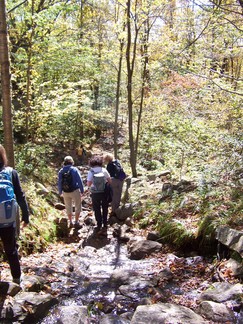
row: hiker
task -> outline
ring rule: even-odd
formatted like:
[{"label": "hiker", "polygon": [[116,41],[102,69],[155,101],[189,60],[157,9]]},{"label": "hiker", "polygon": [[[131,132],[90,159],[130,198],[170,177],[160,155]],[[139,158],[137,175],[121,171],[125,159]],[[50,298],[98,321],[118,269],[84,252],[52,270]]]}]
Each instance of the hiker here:
[{"label": "hiker", "polygon": [[[21,271],[18,253],[16,239],[16,220],[17,210],[19,205],[22,215],[22,221],[21,226],[22,228],[26,227],[29,222],[29,210],[25,195],[22,189],[17,171],[7,166],[8,162],[5,149],[1,144],[0,146],[0,171],[1,179],[3,182],[4,174],[9,173],[9,178],[11,182],[11,187],[13,186],[14,193],[18,206],[16,205],[15,199],[14,197],[15,208],[12,212],[13,222],[7,224],[2,223],[3,214],[1,214],[0,232],[0,236],[3,244],[3,247],[9,263],[12,277],[14,283],[20,284],[21,278]],[[1,192],[2,195],[2,189]],[[3,211],[0,212],[3,213]]]},{"label": "hiker", "polygon": [[106,169],[102,167],[103,161],[102,156],[96,155],[90,158],[89,164],[91,168],[88,173],[87,178],[87,185],[90,189],[91,193],[92,204],[97,224],[96,231],[100,231],[103,224],[103,228],[106,229],[107,225],[108,207],[109,203],[105,192],[105,188],[106,182],[111,183],[110,176]]},{"label": "hiker", "polygon": [[77,147],[76,153],[77,151],[78,161],[80,164],[81,166],[83,163],[83,161],[86,155],[86,151],[84,147],[85,146],[81,144],[78,148]]},{"label": "hiker", "polygon": [[73,201],[75,206],[75,219],[74,228],[80,228],[79,218],[80,216],[82,206],[81,205],[82,201],[81,200],[81,196],[84,190],[83,182],[79,170],[73,166],[74,162],[73,158],[70,156],[66,156],[64,159],[63,166],[58,173],[58,186],[59,196],[63,197],[66,210],[68,219],[68,228],[73,226],[72,216],[73,206]]},{"label": "hiker", "polygon": [[113,193],[112,201],[111,204],[111,208],[112,210],[111,215],[115,215],[116,209],[120,206],[122,191],[124,180],[126,177],[126,175],[119,161],[115,159],[113,155],[109,153],[108,153],[104,155],[103,159],[105,164],[107,164],[106,168],[109,173],[111,177],[111,185]]}]

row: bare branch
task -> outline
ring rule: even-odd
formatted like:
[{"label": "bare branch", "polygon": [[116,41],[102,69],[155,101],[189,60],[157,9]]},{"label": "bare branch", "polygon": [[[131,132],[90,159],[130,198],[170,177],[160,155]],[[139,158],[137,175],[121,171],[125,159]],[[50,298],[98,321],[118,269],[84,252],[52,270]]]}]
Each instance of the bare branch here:
[{"label": "bare branch", "polygon": [[27,0],[26,0],[22,1],[22,2],[18,4],[14,7],[8,11],[8,14],[12,12],[19,7],[25,3],[29,1]]}]

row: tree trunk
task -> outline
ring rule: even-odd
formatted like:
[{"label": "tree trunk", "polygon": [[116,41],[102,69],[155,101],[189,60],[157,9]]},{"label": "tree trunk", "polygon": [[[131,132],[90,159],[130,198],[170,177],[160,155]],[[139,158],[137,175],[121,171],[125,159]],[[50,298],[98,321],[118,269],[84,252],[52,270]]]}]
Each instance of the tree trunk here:
[{"label": "tree trunk", "polygon": [[0,0],[0,52],[1,74],[2,100],[3,116],[4,138],[4,144],[8,158],[9,164],[10,166],[14,167],[14,158],[13,137],[12,114],[11,99],[11,93],[10,70],[10,64],[8,44],[8,34],[6,20],[6,11],[5,0]]},{"label": "tree trunk", "polygon": [[[124,38],[123,38],[121,39],[120,40],[120,53],[118,69],[117,76],[116,98],[115,107],[115,114],[114,133],[114,154],[115,158],[118,158],[118,144],[117,146],[118,138],[118,130],[119,124],[118,126],[119,107],[120,91],[121,77],[122,67],[123,53],[124,43]],[[124,23],[122,32],[125,32],[126,24],[127,23]]]},{"label": "tree trunk", "polygon": [[[131,13],[131,1],[129,0],[127,2],[127,45],[126,52],[127,74],[127,88],[128,110],[128,119],[129,135],[130,157],[130,162],[132,171],[132,175],[133,177],[137,177],[136,165],[136,158],[134,145],[133,126],[133,110],[132,89],[133,74],[135,58],[135,52],[133,48],[133,58],[131,63],[131,23],[130,19]],[[133,47],[135,48],[135,41]]]}]

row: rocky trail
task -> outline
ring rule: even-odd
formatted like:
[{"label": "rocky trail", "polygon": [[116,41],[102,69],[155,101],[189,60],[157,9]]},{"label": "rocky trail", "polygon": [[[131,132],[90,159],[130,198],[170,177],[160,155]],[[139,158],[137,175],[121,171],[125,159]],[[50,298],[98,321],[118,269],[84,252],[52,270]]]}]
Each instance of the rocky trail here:
[{"label": "rocky trail", "polygon": [[[198,323],[243,323],[243,288],[239,278],[242,278],[242,265],[233,271],[234,265],[232,260],[215,261],[215,259],[203,257],[192,251],[185,255],[180,255],[169,247],[160,243],[156,233],[139,229],[134,218],[138,202],[126,203],[120,207],[116,217],[110,217],[107,232],[95,233],[95,222],[91,206],[90,198],[86,193],[83,198],[83,207],[80,219],[81,228],[69,228],[62,204],[58,204],[61,216],[57,221],[58,242],[49,246],[45,252],[21,257],[21,263],[23,274],[20,286],[11,282],[9,268],[7,263],[2,263],[0,288],[1,308],[0,323],[30,323],[49,324],[60,323],[64,324],[77,323],[125,324]],[[144,182],[140,182],[136,179],[128,179],[124,190],[141,190],[141,200],[144,194],[145,187],[147,192],[161,188],[161,181],[147,177]],[[104,144],[95,146],[95,153],[99,153],[103,148]],[[81,169],[85,179],[85,166]]]},{"label": "rocky trail", "polygon": [[61,218],[58,225],[63,237],[57,244],[52,245],[43,253],[22,257],[21,262],[23,273],[22,281],[20,286],[11,282],[7,263],[2,269],[2,280],[0,284],[1,300],[1,323],[108,323],[226,323],[242,323],[242,284],[227,272],[227,268],[221,261],[221,274],[224,280],[216,275],[220,265],[212,264],[212,260],[195,255],[184,257],[177,255],[167,247],[151,239],[154,234],[137,229],[132,219],[134,205],[127,205],[121,209],[120,218],[117,222],[111,221],[107,231],[98,234],[94,231],[95,225],[93,214],[90,208],[89,196],[84,198],[83,210],[80,221],[82,225],[81,229],[68,228],[66,218]]}]

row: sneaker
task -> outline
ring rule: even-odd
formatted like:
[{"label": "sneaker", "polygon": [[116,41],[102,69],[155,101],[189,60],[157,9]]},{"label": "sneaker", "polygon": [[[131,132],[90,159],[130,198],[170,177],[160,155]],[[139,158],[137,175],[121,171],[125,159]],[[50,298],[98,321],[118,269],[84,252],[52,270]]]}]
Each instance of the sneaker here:
[{"label": "sneaker", "polygon": [[13,282],[17,284],[20,284],[21,282],[21,278],[13,278]]},{"label": "sneaker", "polygon": [[72,221],[68,221],[68,228],[72,228],[73,226],[73,225]]},{"label": "sneaker", "polygon": [[97,233],[101,231],[101,226],[97,226],[94,228],[94,232]]},{"label": "sneaker", "polygon": [[81,224],[77,221],[75,221],[74,226],[75,229],[79,229],[82,228]]}]

